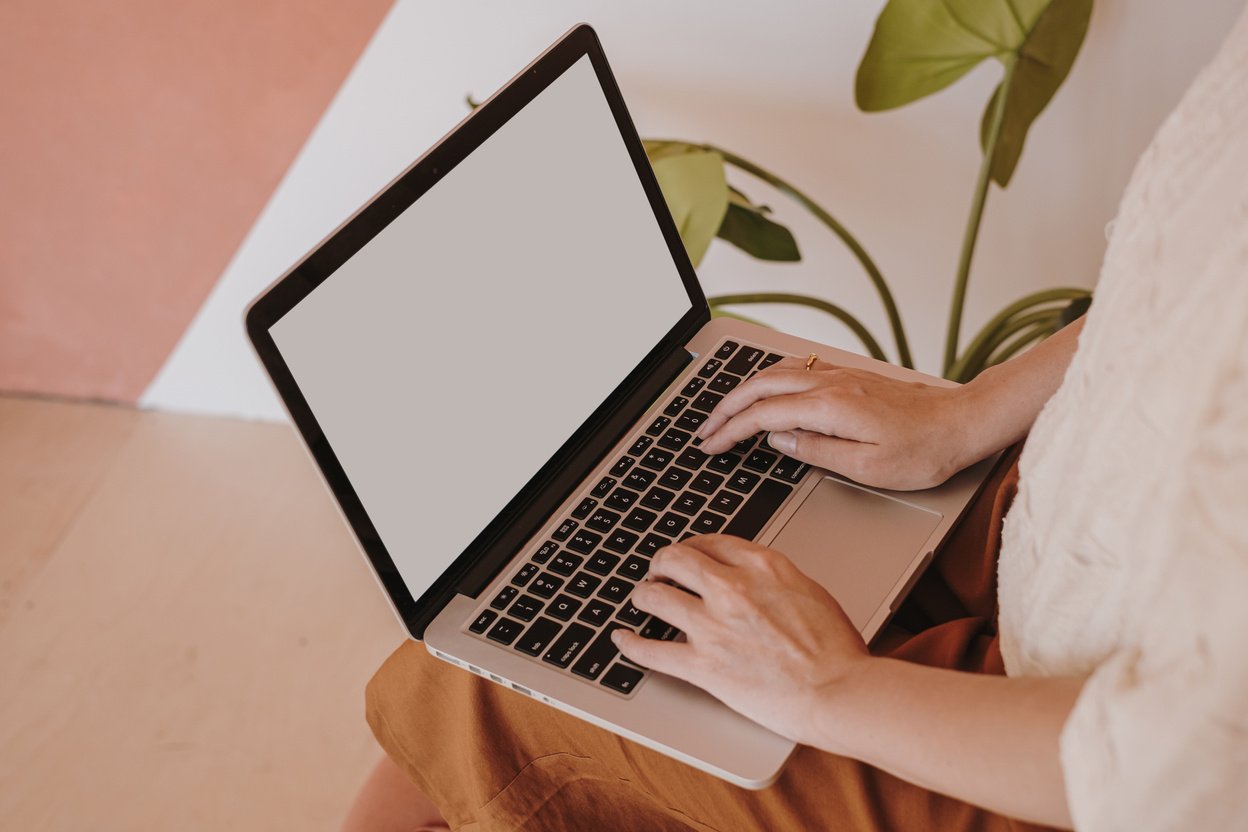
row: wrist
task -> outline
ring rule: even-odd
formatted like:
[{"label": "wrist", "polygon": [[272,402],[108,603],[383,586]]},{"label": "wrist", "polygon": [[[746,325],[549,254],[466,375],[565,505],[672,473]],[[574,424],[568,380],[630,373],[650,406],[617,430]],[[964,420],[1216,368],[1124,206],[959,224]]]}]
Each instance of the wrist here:
[{"label": "wrist", "polygon": [[883,665],[889,660],[867,654],[855,660],[845,673],[838,675],[836,679],[819,686],[814,690],[807,735],[796,738],[800,743],[843,756],[856,757],[854,752],[859,746],[858,739],[865,727],[863,722],[870,718],[867,704],[880,694]]}]

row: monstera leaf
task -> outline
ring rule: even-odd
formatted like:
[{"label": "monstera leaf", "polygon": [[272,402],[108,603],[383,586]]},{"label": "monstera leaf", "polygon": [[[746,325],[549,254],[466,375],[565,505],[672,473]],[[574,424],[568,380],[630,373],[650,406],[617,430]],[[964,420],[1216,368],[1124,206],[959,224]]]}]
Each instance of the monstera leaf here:
[{"label": "monstera leaf", "polygon": [[855,93],[858,106],[865,111],[886,110],[904,105],[948,87],[988,57],[998,59],[1008,71],[987,105],[981,126],[981,144],[987,152],[996,104],[1003,95],[1005,102],[1001,131],[991,163],[992,179],[1004,187],[1013,175],[1029,129],[1066,78],[1085,37],[1093,0],[889,0],[877,21],[875,31],[857,72]]},{"label": "monstera leaf", "polygon": [[769,218],[770,209],[752,203],[743,193],[727,184],[723,157],[717,152],[691,143],[672,141],[645,141],[645,149],[693,265],[698,265],[716,236],[763,260],[784,261],[801,260],[793,234],[787,228]]}]

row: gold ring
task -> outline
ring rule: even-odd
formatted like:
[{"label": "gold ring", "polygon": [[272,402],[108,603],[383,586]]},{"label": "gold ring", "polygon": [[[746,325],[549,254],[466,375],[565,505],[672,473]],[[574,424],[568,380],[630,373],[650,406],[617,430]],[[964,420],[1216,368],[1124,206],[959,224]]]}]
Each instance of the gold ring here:
[{"label": "gold ring", "polygon": [[811,353],[808,358],[805,365],[805,370],[809,371],[818,359],[817,354]]}]

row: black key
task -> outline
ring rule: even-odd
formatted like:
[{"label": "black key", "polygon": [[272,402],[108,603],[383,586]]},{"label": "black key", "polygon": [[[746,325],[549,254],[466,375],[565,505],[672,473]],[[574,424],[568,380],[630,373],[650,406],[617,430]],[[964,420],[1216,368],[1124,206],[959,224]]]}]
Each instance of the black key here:
[{"label": "black key", "polygon": [[640,508],[636,508],[623,520],[623,525],[628,528],[641,532],[646,531],[657,517],[655,513]]},{"label": "black key", "polygon": [[724,368],[727,372],[742,376],[746,375],[763,356],[764,351],[755,347],[746,346],[738,351],[732,359]]},{"label": "black key", "polygon": [[528,595],[521,595],[508,611],[508,615],[526,622],[532,620],[542,608],[542,602]]},{"label": "black key", "polygon": [[626,599],[635,586],[630,582],[617,577],[609,578],[598,593],[599,597],[605,599],[610,602],[616,604],[620,603]]},{"label": "black key", "polygon": [[703,368],[699,371],[698,376],[704,379],[713,376],[723,364],[719,359],[712,358],[707,361]]},{"label": "black key", "polygon": [[708,507],[724,514],[732,514],[740,506],[745,498],[741,495],[725,490],[716,495]]},{"label": "black key", "polygon": [[798,482],[810,467],[806,464],[786,456],[782,457],[780,461],[771,472],[772,476],[793,483]]},{"label": "black key", "polygon": [[685,397],[691,397],[697,394],[705,384],[705,381],[701,378],[695,377],[689,381],[681,391],[681,395]]},{"label": "black key", "polygon": [[676,459],[675,464],[692,470],[697,470],[709,459],[709,455],[693,447],[688,448]]},{"label": "black key", "polygon": [[758,369],[761,370],[769,367],[782,360],[783,356],[775,353],[769,353],[762,361],[759,365]]},{"label": "black key", "polygon": [[643,491],[652,484],[656,476],[655,472],[636,467],[624,480],[622,485],[639,492]]},{"label": "black key", "polygon": [[732,391],[741,382],[741,378],[727,373],[720,373],[709,382],[707,389],[719,394],[726,394]]},{"label": "black key", "polygon": [[728,479],[727,488],[743,493],[749,493],[758,483],[760,479],[758,475],[745,471],[739,471]]},{"label": "black key", "polygon": [[634,626],[638,626],[648,617],[647,613],[633,606],[630,602],[622,606],[616,617],[627,624]]},{"label": "black key", "polygon": [[602,536],[598,534],[582,529],[575,534],[567,543],[568,548],[583,554],[588,554],[601,542]]},{"label": "black key", "polygon": [[550,641],[560,631],[560,625],[548,619],[542,618],[532,624],[515,645],[515,649],[532,656],[538,656]]},{"label": "black key", "polygon": [[599,599],[589,600],[578,617],[579,620],[585,621],[595,626],[599,626],[607,621],[615,610],[615,607],[608,603]]},{"label": "black key", "polygon": [[718,532],[724,525],[727,519],[720,515],[707,511],[698,516],[693,522],[691,526],[691,530],[699,534],[713,534]]},{"label": "black key", "polygon": [[547,614],[562,621],[569,621],[580,607],[582,602],[565,594],[559,594],[549,605],[547,609]]},{"label": "black key", "polygon": [[653,441],[649,436],[642,436],[637,439],[630,448],[628,453],[634,457],[639,456],[647,450]]},{"label": "black key", "polygon": [[548,561],[552,555],[558,551],[558,545],[552,540],[544,543],[533,556],[532,560],[537,563],[544,563]]},{"label": "black key", "polygon": [[693,409],[687,409],[679,418],[676,423],[676,428],[692,433],[697,430],[706,418],[706,414]]},{"label": "black key", "polygon": [[491,603],[491,607],[498,610],[504,609],[518,594],[518,590],[513,586],[509,586],[502,589],[496,597]]},{"label": "black key", "polygon": [[531,593],[544,599],[548,599],[554,595],[563,585],[563,579],[547,573],[544,573],[536,579],[535,579],[529,589]]},{"label": "black key", "polygon": [[652,422],[651,426],[647,428],[646,433],[651,436],[658,436],[670,425],[671,419],[664,416],[659,416]]},{"label": "black key", "polygon": [[751,436],[739,441],[729,452],[744,456],[752,449],[758,437],[756,436]]},{"label": "black key", "polygon": [[625,694],[631,693],[645,676],[641,670],[617,662],[603,677],[600,684]]},{"label": "black key", "polygon": [[579,520],[583,520],[597,505],[597,501],[587,497],[570,513],[572,517]]},{"label": "black key", "polygon": [[775,454],[760,450],[756,450],[744,461],[743,465],[745,468],[764,473],[768,471],[778,458]]},{"label": "black key", "polygon": [[670,417],[676,416],[688,403],[688,399],[683,397],[678,396],[671,401],[664,411],[664,415]]},{"label": "black key", "polygon": [[585,523],[586,527],[601,532],[608,532],[619,520],[621,515],[615,512],[606,509],[600,508],[591,515]]},{"label": "black key", "polygon": [[683,468],[677,467],[671,467],[659,479],[659,484],[664,487],[669,489],[678,490],[682,489],[688,482],[692,476],[692,472]]},{"label": "black key", "polygon": [[730,453],[725,453],[713,456],[707,464],[707,468],[713,470],[723,473],[731,473],[741,461],[741,457]]},{"label": "black key", "polygon": [[669,641],[675,638],[679,634],[679,630],[670,624],[654,616],[639,633],[644,638],[665,641]]},{"label": "black key", "polygon": [[672,512],[669,512],[659,519],[655,527],[655,531],[662,534],[674,537],[682,532],[688,523],[688,519]]},{"label": "black key", "polygon": [[611,477],[604,477],[595,487],[591,493],[595,497],[600,499],[606,496],[615,485],[617,481]]},{"label": "black key", "polygon": [[501,618],[488,633],[488,638],[497,642],[504,644],[509,644],[516,639],[524,627],[521,623],[505,618]]},{"label": "black key", "polygon": [[568,576],[574,573],[580,566],[583,561],[583,558],[566,552],[558,554],[551,563],[549,569],[553,572],[564,576]]},{"label": "black key", "polygon": [[783,502],[793,491],[792,486],[770,479],[762,481],[760,486],[725,527],[723,533],[752,540],[772,517]]},{"label": "black key", "polygon": [[633,555],[628,557],[620,567],[618,573],[624,577],[634,581],[639,581],[646,576],[649,566],[649,560]]},{"label": "black key", "polygon": [[658,440],[658,445],[673,451],[679,451],[683,449],[692,437],[690,433],[673,428],[668,431]]},{"label": "black key", "polygon": [[631,508],[636,501],[639,495],[635,492],[621,487],[616,489],[605,501],[605,505],[612,509],[622,512],[627,511]]},{"label": "black key", "polygon": [[649,509],[660,511],[665,510],[675,496],[673,492],[657,486],[649,490],[642,501],[642,505]]},{"label": "black key", "polygon": [[660,471],[664,469],[673,458],[675,454],[669,451],[663,450],[653,447],[641,461],[641,465],[656,471]]},{"label": "black key", "polygon": [[685,493],[680,496],[672,507],[675,511],[691,516],[697,513],[703,506],[706,502],[706,498],[697,494],[691,493]]},{"label": "black key", "polygon": [[618,529],[609,536],[604,544],[604,548],[623,554],[627,553],[640,538],[637,534],[620,529]]},{"label": "black key", "polygon": [[611,661],[619,652],[610,638],[611,630],[618,629],[623,625],[610,624],[599,633],[590,646],[572,668],[572,672],[587,679],[593,680],[597,678]]},{"label": "black key", "polygon": [[561,668],[566,668],[586,646],[595,633],[590,628],[574,623],[568,626],[563,632],[548,652],[544,655],[543,660]]},{"label": "black key", "polygon": [[468,628],[474,633],[480,634],[484,633],[497,616],[497,613],[491,610],[485,610],[480,615]]},{"label": "black key", "polygon": [[637,553],[647,557],[652,557],[657,550],[665,546],[670,545],[672,541],[665,537],[655,534],[648,534],[641,542],[636,549]]},{"label": "black key", "polygon": [[692,402],[692,408],[702,411],[706,413],[710,413],[718,403],[722,400],[723,396],[709,391],[705,391],[698,396],[698,398]]},{"label": "black key", "polygon": [[583,571],[568,583],[567,592],[581,598],[588,598],[598,587],[601,583],[601,579]]},{"label": "black key", "polygon": [[566,518],[552,534],[552,537],[557,541],[566,541],[577,528],[579,523]]},{"label": "black key", "polygon": [[695,478],[689,487],[694,490],[706,494],[710,494],[716,491],[725,480],[722,476],[704,471]]},{"label": "black key", "polygon": [[539,570],[538,565],[531,563],[526,563],[517,573],[510,582],[516,586],[523,587],[530,581]]},{"label": "black key", "polygon": [[609,473],[615,477],[621,477],[625,475],[635,462],[634,458],[628,456],[624,456],[612,467]]},{"label": "black key", "polygon": [[722,361],[729,359],[737,349],[739,344],[730,340],[724,342],[716,352],[714,357]]},{"label": "black key", "polygon": [[620,557],[604,552],[600,551],[591,558],[585,567],[587,570],[603,576],[608,575],[620,561]]}]

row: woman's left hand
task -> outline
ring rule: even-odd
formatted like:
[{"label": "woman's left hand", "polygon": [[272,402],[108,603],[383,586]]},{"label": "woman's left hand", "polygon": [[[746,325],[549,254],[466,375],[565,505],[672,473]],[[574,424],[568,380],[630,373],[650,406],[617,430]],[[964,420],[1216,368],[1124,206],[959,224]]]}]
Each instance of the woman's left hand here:
[{"label": "woman's left hand", "polygon": [[[684,631],[686,642],[666,642],[648,639],[626,630],[617,630],[613,636],[622,653],[644,666],[681,678],[710,692],[734,710],[795,741],[808,742],[822,701],[871,660],[864,642],[835,599],[825,589],[799,571],[784,554],[736,537],[706,534],[666,547],[654,555],[647,580],[634,588],[633,604]],[[667,582],[687,588],[693,595]]]}]

